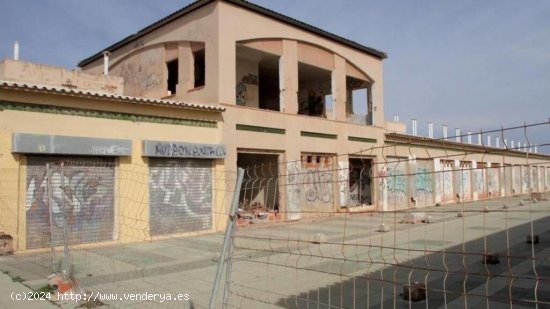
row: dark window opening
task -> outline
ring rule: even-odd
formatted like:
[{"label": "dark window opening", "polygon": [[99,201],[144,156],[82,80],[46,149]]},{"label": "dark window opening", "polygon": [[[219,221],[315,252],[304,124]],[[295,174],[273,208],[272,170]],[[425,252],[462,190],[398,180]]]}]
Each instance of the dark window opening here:
[{"label": "dark window opening", "polygon": [[329,118],[332,112],[332,97],[331,72],[327,70],[303,63],[299,62],[298,65],[298,72],[299,86],[298,97],[299,103],[298,110],[298,114],[324,118]]},{"label": "dark window opening", "polygon": [[166,63],[168,74],[167,85],[167,89],[170,93],[171,94],[175,94],[176,92],[176,86],[178,83],[178,60],[176,59],[177,60],[170,61]]},{"label": "dark window opening", "polygon": [[259,63],[259,108],[264,109],[276,111],[280,111],[279,95],[280,97],[279,82],[278,61],[278,57],[272,57],[268,59]]},{"label": "dark window opening", "polygon": [[200,87],[205,85],[205,51],[206,50],[203,49],[193,52],[194,64],[194,86],[195,88]]},{"label": "dark window opening", "polygon": [[370,85],[367,81],[348,76],[346,77],[347,86],[347,97],[346,114],[348,122],[363,125],[372,125],[372,118],[373,112],[372,99],[370,91]]},{"label": "dark window opening", "polygon": [[237,43],[236,48],[236,105],[251,107],[268,110],[280,111],[279,63],[280,57],[271,53],[257,49],[248,47]]},{"label": "dark window opening", "polygon": [[372,159],[349,159],[349,206],[373,205],[372,184],[372,174]]}]

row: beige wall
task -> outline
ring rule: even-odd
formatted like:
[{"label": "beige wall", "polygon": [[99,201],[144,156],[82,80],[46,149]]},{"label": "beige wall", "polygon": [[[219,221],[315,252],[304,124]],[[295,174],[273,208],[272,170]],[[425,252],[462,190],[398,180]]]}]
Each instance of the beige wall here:
[{"label": "beige wall", "polygon": [[[216,4],[212,3],[205,6],[171,22],[171,23],[164,26],[114,51],[110,56],[111,66],[113,70],[120,70],[116,68],[123,65],[128,61],[132,62],[139,54],[144,53],[151,48],[164,48],[164,43],[171,43],[180,44],[180,42],[204,42],[205,46],[206,70],[206,77],[205,86],[200,89],[189,89],[177,93],[175,99],[211,104],[219,103],[218,96],[218,83],[219,81],[217,72],[219,55],[218,40],[219,35],[217,13],[218,9]],[[103,67],[103,59],[98,59],[92,63],[83,67],[83,71],[92,72],[101,72]],[[162,62],[160,70],[165,74],[165,64]],[[157,95],[167,94],[159,88]],[[166,77],[164,74],[160,82],[164,85]],[[161,73],[155,69],[150,69],[160,75]]]},{"label": "beige wall", "polygon": [[[167,94],[165,90],[166,71],[164,61],[160,54],[151,55],[156,48],[164,48],[165,43],[182,44],[187,41],[205,42],[206,50],[206,84],[203,88],[177,92],[175,98],[211,104],[236,104],[236,86],[241,73],[236,71],[237,66],[236,51],[236,42],[248,41],[249,46],[277,54],[282,54],[281,63],[281,101],[284,106],[283,112],[293,114],[297,112],[295,90],[296,66],[289,63],[299,61],[330,70],[344,70],[338,76],[345,79],[345,75],[367,77],[373,81],[372,96],[374,115],[374,125],[384,126],[382,60],[363,52],[284,23],[222,1],[212,3],[177,19],[162,27],[116,50],[111,54],[112,74],[125,75],[129,94],[136,94],[161,97]],[[141,62],[147,75],[138,77],[139,81],[149,86],[160,80],[161,87],[156,90],[141,89],[144,94],[130,87],[128,79],[136,78],[134,73],[122,73],[122,67],[129,67]],[[84,71],[97,72],[102,69],[102,59],[83,67]],[[180,61],[187,62],[185,55],[185,47],[180,47]],[[345,115],[336,112],[336,118],[345,122]],[[344,65],[336,65],[335,56],[343,60]],[[336,87],[345,87],[345,83],[335,82]],[[186,83],[185,76],[180,76],[180,82]],[[345,97],[341,97],[340,104],[345,105]],[[148,68],[151,64],[157,68]]]},{"label": "beige wall", "polygon": [[[242,9],[228,3],[219,2],[219,32],[221,54],[218,61],[220,65],[219,74],[220,85],[229,84],[236,84],[234,71],[235,65],[235,42],[247,40],[280,38],[302,42],[307,42],[303,45],[321,47],[342,57],[362,70],[375,81],[372,90],[375,111],[374,118],[375,125],[383,126],[383,86],[382,61],[379,59],[339,43],[328,40],[312,33],[307,32],[279,21],[265,17],[250,11]],[[219,102],[235,103],[235,89],[230,87],[220,87]],[[307,54],[316,53],[315,48],[308,48],[308,50],[300,50],[296,57],[302,57]],[[332,64],[330,60],[323,65],[329,68]]]},{"label": "beige wall", "polygon": [[[115,225],[117,237],[116,241],[139,241],[150,239],[148,225],[149,218],[148,205],[148,171],[147,158],[142,157],[142,140],[179,141],[180,142],[222,144],[221,125],[216,128],[119,120],[4,109],[0,111],[0,176],[8,181],[0,181],[0,209],[4,215],[0,221],[0,230],[14,236],[17,250],[26,249],[25,208],[26,202],[25,198],[26,184],[25,155],[12,154],[12,133],[25,133],[87,137],[128,139],[132,141],[133,147],[132,155],[127,157],[118,157],[116,161]],[[70,97],[3,90],[0,94],[0,101],[21,102],[56,106],[163,116],[186,119],[196,119],[214,121],[219,121],[221,117],[217,113],[132,104],[105,100],[77,99]],[[222,181],[213,183],[214,198],[213,219],[213,230],[222,230],[225,226],[225,220],[221,220],[219,214],[224,213],[229,204],[225,202],[224,188],[226,184]],[[213,160],[215,179],[226,179],[218,176],[226,171],[222,160]]]},{"label": "beige wall", "polygon": [[11,81],[60,87],[61,86],[72,88],[76,90],[84,90],[122,94],[124,90],[122,78],[115,76],[106,76],[103,74],[93,74],[82,72],[78,70],[68,70],[61,67],[8,59],[4,59],[0,64],[0,80]]},{"label": "beige wall", "polygon": [[[252,61],[247,59],[239,58],[237,60],[236,74],[237,76],[237,84],[242,81],[243,77],[247,76],[250,74],[258,77],[259,73],[258,68],[258,62]],[[246,106],[250,107],[259,108],[259,89],[258,85],[248,84],[243,83],[246,88],[246,97],[242,98],[246,101]]]}]

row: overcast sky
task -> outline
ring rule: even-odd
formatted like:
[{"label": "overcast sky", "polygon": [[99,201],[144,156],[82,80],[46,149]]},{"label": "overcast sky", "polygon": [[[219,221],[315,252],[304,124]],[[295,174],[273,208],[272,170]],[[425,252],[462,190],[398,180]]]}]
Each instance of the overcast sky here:
[{"label": "overcast sky", "polygon": [[[550,1],[542,0],[519,1],[515,0],[438,0],[329,0],[252,0],[257,4],[290,16],[362,44],[387,52],[390,57],[384,61],[384,93],[386,118],[390,120],[395,113],[409,125],[411,117],[419,120],[419,133],[426,134],[427,121],[435,122],[436,136],[441,136],[441,123],[448,123],[450,136],[455,127],[475,131],[546,121],[550,116]],[[14,1],[2,0],[0,14],[0,58],[12,57],[12,42],[20,41],[22,60],[72,67],[82,60],[191,2],[187,0],[20,0]],[[529,130],[527,134],[532,143],[550,143],[550,126]],[[508,137],[520,140],[520,133]]]}]

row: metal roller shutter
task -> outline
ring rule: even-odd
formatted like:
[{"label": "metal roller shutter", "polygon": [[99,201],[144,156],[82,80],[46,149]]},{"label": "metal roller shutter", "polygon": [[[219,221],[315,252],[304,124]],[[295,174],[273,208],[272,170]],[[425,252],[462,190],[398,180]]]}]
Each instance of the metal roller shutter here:
[{"label": "metal roller shutter", "polygon": [[150,158],[150,165],[150,232],[152,236],[176,233],[209,230],[212,226],[212,160],[182,159],[164,159]]},{"label": "metal roller shutter", "polygon": [[[114,223],[114,158],[73,158],[29,156],[27,165],[26,216],[26,247],[30,249],[50,246],[53,232],[54,244],[59,245],[64,243],[63,232],[64,220],[63,209],[67,210],[68,244],[74,244],[104,241],[113,239]],[[50,163],[49,187],[46,163]],[[48,196],[48,187],[51,197],[51,212]],[[65,163],[62,169],[59,163],[62,159]],[[62,189],[62,176],[65,184],[65,189]]]}]

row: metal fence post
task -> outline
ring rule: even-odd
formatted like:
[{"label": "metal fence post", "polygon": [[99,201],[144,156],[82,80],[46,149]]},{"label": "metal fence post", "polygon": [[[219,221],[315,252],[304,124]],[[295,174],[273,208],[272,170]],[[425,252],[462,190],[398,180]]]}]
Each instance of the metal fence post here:
[{"label": "metal fence post", "polygon": [[216,299],[221,279],[223,269],[223,265],[228,253],[232,246],[232,242],[231,240],[234,229],[236,225],[236,215],[239,203],[239,199],[244,173],[244,169],[238,168],[237,176],[237,180],[234,193],[232,199],[230,210],[228,216],[228,223],[226,227],[225,235],[222,250],[219,259],[216,272],[216,276],[214,282],[212,292],[210,296],[209,307],[211,309],[215,308]]},{"label": "metal fence post", "polygon": [[60,165],[61,187],[63,194],[62,199],[63,221],[63,227],[64,253],[64,257],[63,261],[62,266],[63,277],[68,280],[70,277],[69,253],[68,242],[68,228],[67,224],[68,222],[68,218],[66,200],[66,190],[65,183],[64,174],[63,170],[64,162],[61,162]]},{"label": "metal fence post", "polygon": [[47,197],[49,214],[50,234],[50,249],[51,261],[53,273],[57,273],[57,268],[55,264],[56,255],[55,252],[55,246],[54,227],[54,223],[52,205],[52,191],[51,174],[50,163],[46,163],[46,183]]}]

